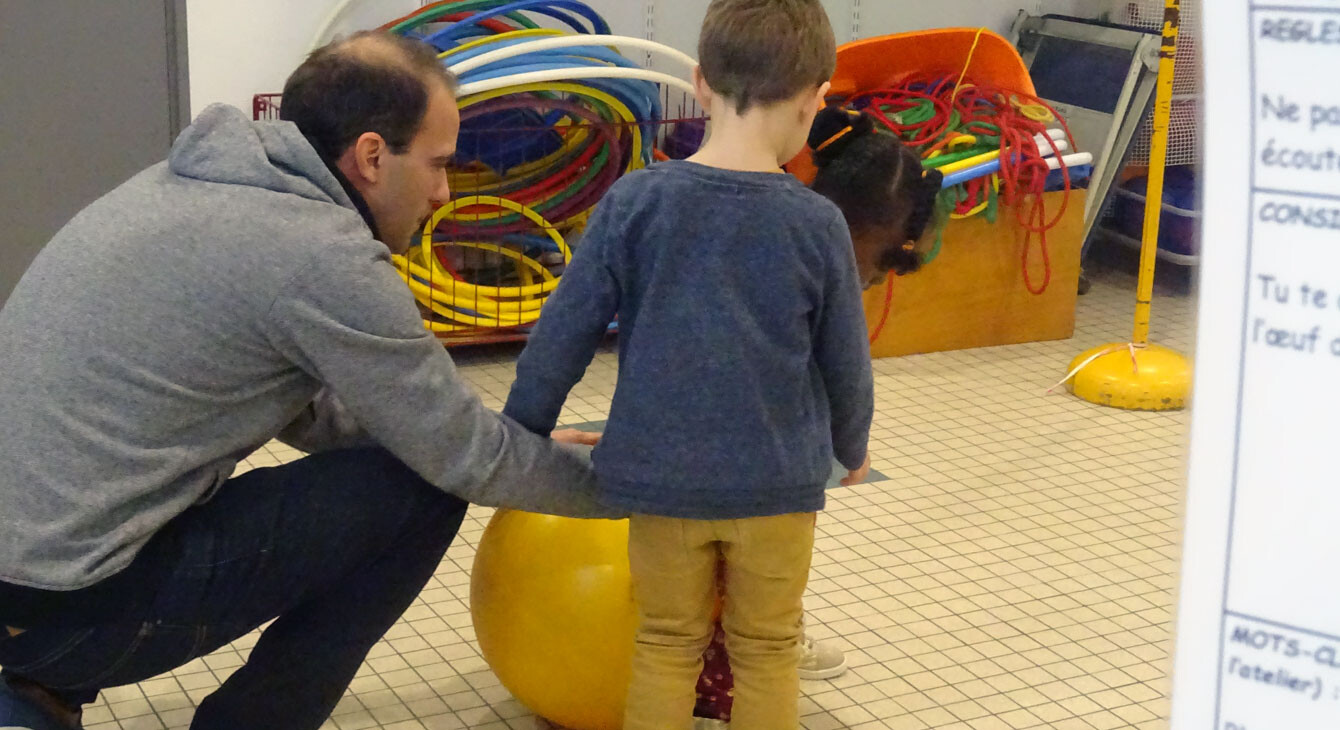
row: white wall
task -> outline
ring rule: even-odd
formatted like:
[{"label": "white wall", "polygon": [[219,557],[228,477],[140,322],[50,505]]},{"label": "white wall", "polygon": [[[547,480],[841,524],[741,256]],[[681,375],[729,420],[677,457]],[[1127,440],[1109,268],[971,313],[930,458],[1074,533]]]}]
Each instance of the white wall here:
[{"label": "white wall", "polygon": [[[187,0],[190,89],[193,116],[210,103],[225,102],[249,111],[253,94],[280,91],[288,74],[302,61],[313,35],[340,0]],[[852,40],[855,28],[859,38],[933,27],[982,26],[1004,33],[1021,7],[1033,13],[1051,12],[1092,17],[1114,0],[832,0],[822,0],[829,11],[839,43]],[[586,0],[608,20],[615,33],[641,37],[647,34],[647,8],[652,8],[652,35],[660,41],[694,54],[697,32],[709,0]],[[419,0],[353,0],[332,30],[345,32],[379,25],[425,4]]]},{"label": "white wall", "polygon": [[1035,15],[1051,13],[1086,17],[1094,13],[1086,12],[1086,7],[1096,10],[1103,3],[1098,0],[942,0],[913,2],[909,0],[862,0],[860,9],[859,32],[862,37],[867,37],[905,31],[949,27],[986,27],[1005,36],[1021,8]]},{"label": "white wall", "polygon": [[[1033,14],[1054,13],[1094,18],[1111,0],[821,0],[828,11],[838,42],[843,43],[856,39],[914,30],[960,26],[975,27],[985,26],[1004,35],[1022,7]],[[656,40],[691,52],[696,45],[697,34],[709,0],[662,0],[654,4],[655,17],[654,28]]]},{"label": "white wall", "polygon": [[[188,62],[192,116],[213,102],[225,102],[250,112],[252,96],[257,93],[280,92],[286,78],[306,54],[313,34],[339,2],[334,0],[187,0]],[[411,11],[423,4],[418,0],[356,0],[335,29],[345,31],[375,26]]]},{"label": "white wall", "polygon": [[[225,102],[250,112],[252,96],[257,93],[280,92],[289,73],[302,61],[314,35],[341,0],[187,0],[188,50],[192,116],[213,102]],[[428,0],[352,0],[333,26],[332,33],[344,33],[377,26],[427,4]],[[618,34],[645,36],[644,0],[586,0],[604,16]]]}]

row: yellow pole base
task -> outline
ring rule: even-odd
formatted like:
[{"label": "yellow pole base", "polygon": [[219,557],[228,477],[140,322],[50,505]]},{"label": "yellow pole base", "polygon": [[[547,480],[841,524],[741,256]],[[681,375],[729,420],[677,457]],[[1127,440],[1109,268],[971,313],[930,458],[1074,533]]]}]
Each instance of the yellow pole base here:
[{"label": "yellow pole base", "polygon": [[1073,370],[1092,358],[1090,362],[1079,370],[1068,384],[1070,391],[1081,398],[1100,405],[1131,410],[1161,411],[1185,408],[1191,384],[1191,367],[1188,358],[1173,350],[1157,345],[1134,349],[1135,363],[1132,363],[1132,348],[1127,343],[1114,343],[1093,348],[1075,357],[1069,368]]}]

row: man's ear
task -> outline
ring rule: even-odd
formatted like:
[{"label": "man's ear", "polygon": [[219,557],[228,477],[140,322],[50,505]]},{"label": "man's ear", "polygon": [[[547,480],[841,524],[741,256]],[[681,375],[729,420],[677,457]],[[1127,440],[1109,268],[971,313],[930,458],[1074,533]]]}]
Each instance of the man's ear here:
[{"label": "man's ear", "polygon": [[364,132],[349,149],[352,154],[351,165],[357,172],[358,177],[370,184],[378,183],[383,175],[385,158],[390,152],[389,147],[384,139],[380,134],[373,132]]}]

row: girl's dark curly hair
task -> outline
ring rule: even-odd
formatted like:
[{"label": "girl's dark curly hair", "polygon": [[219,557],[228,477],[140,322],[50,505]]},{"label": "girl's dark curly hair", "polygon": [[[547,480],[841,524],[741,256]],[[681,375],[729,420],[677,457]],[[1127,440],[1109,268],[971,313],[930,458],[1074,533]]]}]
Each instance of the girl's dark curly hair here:
[{"label": "girl's dark curly hair", "polygon": [[893,136],[877,132],[872,118],[852,109],[832,106],[817,114],[808,140],[818,172],[811,188],[830,199],[840,208],[853,232],[870,229],[886,229],[903,238],[895,241],[881,256],[880,267],[900,275],[917,271],[922,263],[921,256],[903,244],[920,239],[934,215],[935,201],[943,177],[936,171],[924,172],[919,156]]}]

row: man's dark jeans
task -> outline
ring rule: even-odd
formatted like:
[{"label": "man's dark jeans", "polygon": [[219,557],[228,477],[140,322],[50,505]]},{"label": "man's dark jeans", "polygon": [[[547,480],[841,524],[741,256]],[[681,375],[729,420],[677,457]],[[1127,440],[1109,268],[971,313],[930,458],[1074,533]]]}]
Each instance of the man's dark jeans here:
[{"label": "man's dark jeans", "polygon": [[[92,702],[101,689],[141,681],[173,669],[226,644],[277,617],[258,640],[247,662],[199,705],[192,729],[317,728],[326,720],[373,645],[397,621],[431,577],[460,527],[467,504],[433,487],[383,449],[358,449],[317,454],[280,467],[256,469],[228,481],[210,501],[188,510],[159,532],[125,571],[90,589],[71,594],[72,602],[100,606],[94,618],[54,619],[54,625],[33,627],[12,639],[0,630],[0,663],[6,674],[40,683],[74,705]],[[52,615],[89,613],[72,604]]]}]

